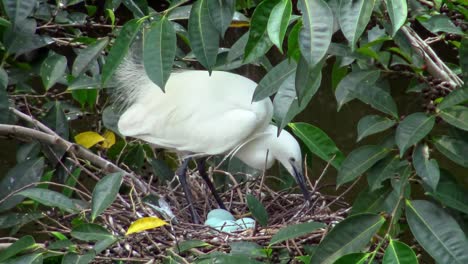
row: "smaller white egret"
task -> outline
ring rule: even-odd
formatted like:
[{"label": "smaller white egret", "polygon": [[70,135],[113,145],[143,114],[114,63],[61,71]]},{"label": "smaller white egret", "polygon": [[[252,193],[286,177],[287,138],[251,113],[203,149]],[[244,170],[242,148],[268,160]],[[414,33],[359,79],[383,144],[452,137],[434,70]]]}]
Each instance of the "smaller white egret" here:
[{"label": "smaller white egret", "polygon": [[[301,150],[298,143],[290,133],[283,131],[277,137],[277,127],[270,124],[273,110],[272,101],[268,98],[252,103],[252,97],[257,84],[251,80],[240,75],[215,70],[210,76],[207,71],[186,70],[172,73],[166,84],[165,93],[149,79],[142,64],[131,56],[127,56],[116,72],[118,102],[122,104],[124,111],[118,122],[118,128],[122,135],[141,139],[156,146],[174,151],[186,157],[204,157],[211,155],[222,154],[234,155],[251,167],[261,170],[272,166],[275,160],[279,161],[297,181],[306,200],[310,199],[303,174]],[[199,220],[192,202],[192,195],[186,183],[186,173],[189,159],[186,158],[177,172],[195,222]],[[203,158],[197,161],[199,172],[206,182],[221,208],[225,208],[206,172]]]}]

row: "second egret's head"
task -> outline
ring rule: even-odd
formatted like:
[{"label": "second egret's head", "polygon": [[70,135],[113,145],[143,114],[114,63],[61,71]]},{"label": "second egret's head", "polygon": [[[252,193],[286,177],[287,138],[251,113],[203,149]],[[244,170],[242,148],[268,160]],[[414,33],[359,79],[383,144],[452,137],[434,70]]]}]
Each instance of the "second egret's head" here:
[{"label": "second egret's head", "polygon": [[307,189],[304,175],[303,164],[300,146],[296,139],[286,130],[281,131],[280,135],[276,137],[277,128],[273,126],[269,126],[269,130],[274,129],[275,137],[271,139],[270,147],[270,154],[284,166],[292,176],[296,179],[303,194],[306,200],[310,200],[310,195]]}]

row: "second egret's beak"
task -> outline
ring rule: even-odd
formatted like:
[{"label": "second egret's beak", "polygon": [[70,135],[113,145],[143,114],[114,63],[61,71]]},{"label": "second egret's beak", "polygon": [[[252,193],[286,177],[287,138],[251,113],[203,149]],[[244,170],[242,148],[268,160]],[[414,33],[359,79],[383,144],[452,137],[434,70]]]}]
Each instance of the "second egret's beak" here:
[{"label": "second egret's beak", "polygon": [[290,163],[293,169],[296,180],[303,194],[306,201],[310,201],[310,194],[307,188],[307,187],[304,175],[302,172],[301,166],[299,166],[292,161],[290,161]]}]

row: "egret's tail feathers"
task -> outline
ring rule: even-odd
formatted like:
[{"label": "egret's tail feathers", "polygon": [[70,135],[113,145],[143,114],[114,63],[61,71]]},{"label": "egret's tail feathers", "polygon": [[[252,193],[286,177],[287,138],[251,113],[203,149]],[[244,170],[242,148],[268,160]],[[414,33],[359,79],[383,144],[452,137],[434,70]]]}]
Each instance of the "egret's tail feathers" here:
[{"label": "egret's tail feathers", "polygon": [[151,81],[147,75],[141,60],[136,57],[133,53],[129,53],[121,63],[117,69],[114,76],[117,85],[113,94],[114,101],[114,105],[123,110],[133,103],[149,89],[159,89],[159,87]]}]

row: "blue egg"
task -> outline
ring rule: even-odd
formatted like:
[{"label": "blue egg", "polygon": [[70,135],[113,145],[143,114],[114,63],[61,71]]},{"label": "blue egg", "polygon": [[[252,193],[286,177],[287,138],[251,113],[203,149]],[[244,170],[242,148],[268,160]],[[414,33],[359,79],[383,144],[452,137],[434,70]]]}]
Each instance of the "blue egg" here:
[{"label": "blue egg", "polygon": [[207,216],[207,219],[215,218],[223,220],[230,220],[234,221],[235,219],[233,215],[228,211],[223,209],[214,209],[209,212]]},{"label": "blue egg", "polygon": [[249,218],[245,217],[247,218],[242,218],[235,221],[235,222],[241,229],[242,230],[253,228],[255,227],[255,220],[251,218]]}]

